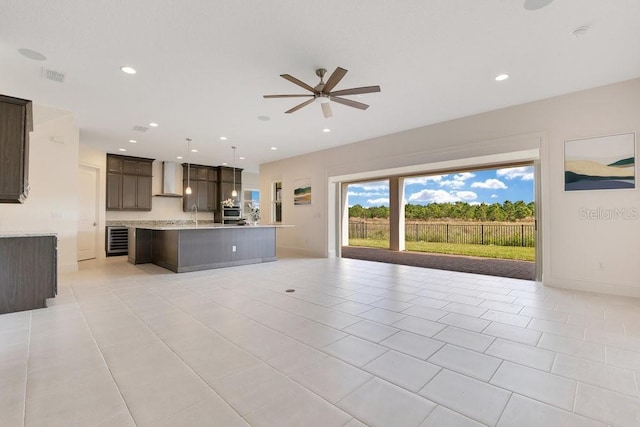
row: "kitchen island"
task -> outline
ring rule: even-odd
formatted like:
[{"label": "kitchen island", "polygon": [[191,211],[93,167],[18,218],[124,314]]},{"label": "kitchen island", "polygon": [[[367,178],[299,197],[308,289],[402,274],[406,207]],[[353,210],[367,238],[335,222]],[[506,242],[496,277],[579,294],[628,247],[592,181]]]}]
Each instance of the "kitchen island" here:
[{"label": "kitchen island", "polygon": [[258,263],[276,261],[276,229],[281,225],[266,225],[244,226],[215,224],[204,226],[187,225],[169,226],[129,227],[129,261],[135,264],[152,263],[178,273]]}]

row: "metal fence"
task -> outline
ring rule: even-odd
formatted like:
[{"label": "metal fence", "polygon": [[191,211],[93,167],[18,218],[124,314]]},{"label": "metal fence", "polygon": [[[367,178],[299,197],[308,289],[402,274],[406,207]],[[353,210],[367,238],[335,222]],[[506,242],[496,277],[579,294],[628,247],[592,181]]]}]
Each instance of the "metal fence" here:
[{"label": "metal fence", "polygon": [[[437,223],[418,222],[405,224],[405,241],[440,242],[449,243],[531,247],[535,247],[535,226],[531,224],[493,224],[489,223],[473,224],[457,224]],[[389,223],[359,221],[349,221],[349,239],[376,239],[380,240],[389,239]]]}]

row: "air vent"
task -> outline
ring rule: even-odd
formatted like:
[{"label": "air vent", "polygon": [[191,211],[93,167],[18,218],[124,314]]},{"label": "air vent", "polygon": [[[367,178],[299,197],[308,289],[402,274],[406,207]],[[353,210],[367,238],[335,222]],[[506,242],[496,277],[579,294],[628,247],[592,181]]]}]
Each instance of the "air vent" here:
[{"label": "air vent", "polygon": [[65,74],[61,72],[52,70],[50,69],[42,68],[42,72],[41,76],[42,78],[62,83],[62,81],[63,83],[65,78]]},{"label": "air vent", "polygon": [[133,128],[134,131],[141,132],[146,132],[148,129],[148,127],[139,125],[135,125]]}]

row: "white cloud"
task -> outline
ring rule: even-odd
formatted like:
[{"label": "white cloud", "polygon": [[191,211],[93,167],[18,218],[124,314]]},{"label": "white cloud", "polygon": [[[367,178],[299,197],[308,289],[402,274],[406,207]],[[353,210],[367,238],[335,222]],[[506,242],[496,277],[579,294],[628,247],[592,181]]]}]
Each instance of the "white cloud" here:
[{"label": "white cloud", "polygon": [[453,203],[459,201],[473,200],[477,198],[477,194],[473,192],[469,191],[448,192],[448,191],[440,189],[436,190],[432,189],[425,189],[418,192],[411,194],[408,199],[408,202],[429,203]]},{"label": "white cloud", "polygon": [[360,192],[352,191],[348,191],[347,196],[361,197],[365,197],[382,196],[388,195],[388,190],[387,192],[383,192],[369,191],[370,192],[364,191]]},{"label": "white cloud", "polygon": [[367,205],[372,206],[376,206],[387,205],[389,204],[389,200],[388,196],[387,198],[382,197],[384,198],[372,199],[367,200]]},{"label": "white cloud", "polygon": [[508,187],[501,181],[497,179],[488,179],[483,182],[475,182],[471,184],[472,189],[473,188],[494,189],[507,189]]},{"label": "white cloud", "polygon": [[502,177],[509,180],[516,179],[520,179],[525,181],[529,181],[534,179],[534,174],[533,167],[515,167],[511,168],[506,168],[497,170],[496,173],[497,176]]},{"label": "white cloud", "polygon": [[349,184],[348,189],[350,191],[370,191],[381,192],[379,191],[388,192],[389,190],[389,186],[388,182],[384,181],[377,182],[362,183],[354,184]]},{"label": "white cloud", "polygon": [[456,174],[454,177],[455,180],[460,180],[464,181],[469,179],[475,177],[475,174],[468,172],[462,172],[464,173]]},{"label": "white cloud", "polygon": [[449,176],[447,175],[434,175],[432,176],[415,177],[407,178],[405,180],[405,185],[415,184],[419,184],[426,185],[430,182],[440,182],[443,178]]},{"label": "white cloud", "polygon": [[447,187],[455,189],[462,188],[466,185],[465,181],[474,177],[475,177],[475,174],[468,172],[464,172],[462,173],[456,174],[449,180],[444,180],[439,182],[440,187]]},{"label": "white cloud", "polygon": [[424,189],[416,193],[411,194],[408,198],[409,202],[437,203],[441,203],[454,202],[460,199],[447,191],[443,190]]},{"label": "white cloud", "polygon": [[438,184],[442,187],[457,188],[461,188],[465,186],[465,182],[463,180],[459,180],[453,179],[455,180],[448,180],[442,181]]},{"label": "white cloud", "polygon": [[454,194],[459,198],[464,201],[474,200],[478,197],[476,193],[471,191],[459,191]]},{"label": "white cloud", "polygon": [[497,198],[500,197],[496,194],[493,194],[489,197],[493,198]]},{"label": "white cloud", "polygon": [[475,201],[473,202],[469,202],[469,205],[474,206],[481,205],[481,202]]}]

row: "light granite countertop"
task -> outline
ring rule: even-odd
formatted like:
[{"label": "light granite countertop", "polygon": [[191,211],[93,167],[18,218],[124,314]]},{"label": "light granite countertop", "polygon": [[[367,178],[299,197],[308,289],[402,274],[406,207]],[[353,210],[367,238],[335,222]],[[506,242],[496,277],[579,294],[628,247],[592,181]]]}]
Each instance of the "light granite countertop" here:
[{"label": "light granite countertop", "polygon": [[241,226],[233,224],[222,224],[216,223],[214,224],[206,224],[197,226],[194,224],[158,225],[134,225],[129,227],[133,228],[155,230],[198,230],[221,229],[225,229],[229,228],[236,229],[246,229],[269,228],[284,228],[293,227],[292,225],[278,224],[269,224],[247,225]]},{"label": "light granite countertop", "polygon": [[57,236],[57,233],[51,232],[47,232],[25,231],[0,231],[0,238],[4,238],[27,237],[40,237],[53,236]]}]

